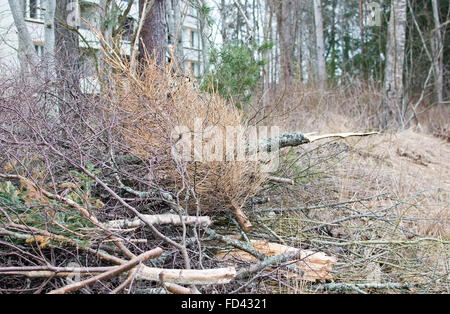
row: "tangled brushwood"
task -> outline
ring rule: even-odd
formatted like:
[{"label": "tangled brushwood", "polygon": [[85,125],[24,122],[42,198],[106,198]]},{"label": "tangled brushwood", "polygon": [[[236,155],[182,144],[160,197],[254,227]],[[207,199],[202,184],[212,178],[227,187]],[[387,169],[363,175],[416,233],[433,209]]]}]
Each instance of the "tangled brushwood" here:
[{"label": "tangled brushwood", "polygon": [[[247,201],[259,191],[266,178],[257,161],[226,161],[223,149],[215,153],[214,149],[219,150],[214,144],[215,140],[211,136],[212,127],[222,135],[226,134],[227,127],[244,127],[245,122],[241,111],[227,103],[217,95],[200,94],[191,81],[182,76],[173,73],[174,64],[163,68],[157,66],[152,59],[147,59],[144,67],[136,74],[128,65],[118,58],[110,60],[110,65],[115,69],[109,80],[114,88],[109,90],[107,98],[109,113],[117,118],[117,130],[127,147],[125,153],[130,152],[134,155],[145,160],[151,170],[146,178],[147,183],[155,188],[162,187],[175,195],[178,200],[183,200],[185,210],[191,213],[205,213],[219,209],[242,208]],[[200,147],[187,147],[189,160],[176,153],[179,149],[177,143],[184,137],[200,138]],[[221,160],[209,160],[210,155],[217,155],[222,153]]]},{"label": "tangled brushwood", "polygon": [[[314,285],[319,280],[328,290],[334,288],[327,281],[334,281],[341,257],[347,261],[348,257],[334,250],[335,245],[323,238],[323,231],[329,224],[306,227],[304,235],[309,237],[292,239],[290,223],[285,223],[281,232],[276,224],[287,217],[272,208],[260,209],[265,204],[282,204],[275,198],[285,195],[276,189],[297,188],[296,199],[309,185],[302,178],[285,178],[287,173],[266,173],[262,169],[268,160],[225,160],[203,161],[182,159],[176,152],[180,136],[176,131],[180,125],[193,140],[197,135],[196,121],[201,124],[203,154],[214,153],[215,145],[209,145],[208,129],[215,128],[226,134],[226,127],[240,127],[247,131],[251,126],[242,112],[215,94],[201,94],[193,83],[173,70],[174,64],[161,68],[148,58],[139,71],[120,58],[108,57],[108,74],[102,75],[102,94],[87,94],[63,81],[41,76],[41,70],[3,80],[0,100],[0,292],[47,293],[176,293],[285,292],[292,282],[302,286],[311,283],[311,289],[325,289]],[[262,139],[244,146],[273,152],[278,148],[294,147],[331,137],[342,138],[371,135],[375,133],[348,133],[319,136],[291,133],[281,135],[274,139]],[[281,153],[284,170],[312,158],[310,153],[303,153],[296,157],[286,150]],[[371,215],[361,215],[361,219],[370,219]],[[392,289],[405,289],[401,284]],[[330,160],[322,156],[316,160]],[[403,226],[394,232],[404,231]]]}]

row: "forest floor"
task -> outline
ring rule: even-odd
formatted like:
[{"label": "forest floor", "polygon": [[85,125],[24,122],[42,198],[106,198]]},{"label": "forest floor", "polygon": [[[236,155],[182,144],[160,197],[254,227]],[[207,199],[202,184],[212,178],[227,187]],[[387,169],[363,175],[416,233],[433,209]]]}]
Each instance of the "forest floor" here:
[{"label": "forest floor", "polygon": [[[278,285],[281,293],[296,293],[345,292],[370,293],[450,292],[449,224],[450,218],[450,144],[443,139],[415,130],[410,129],[396,133],[386,133],[364,138],[322,142],[295,148],[283,154],[279,175],[295,179],[295,186],[274,186],[267,195],[271,197],[271,203],[258,209],[270,213],[264,220],[280,238],[293,246],[316,249],[338,257],[333,273],[333,283],[313,285],[297,280],[287,280]],[[336,131],[331,127],[327,130],[321,129],[321,134]]]},{"label": "forest floor", "polygon": [[[172,293],[168,284],[182,284],[171,288],[186,293],[198,285],[200,293],[450,293],[450,238],[449,231],[450,170],[449,115],[444,112],[429,114],[428,123],[415,121],[416,126],[402,131],[387,131],[365,137],[303,141],[281,150],[278,170],[269,177],[253,162],[182,163],[170,153],[173,139],[160,130],[172,130],[174,122],[196,128],[192,117],[203,117],[205,126],[242,126],[243,113],[214,94],[205,101],[191,85],[182,83],[168,96],[170,81],[155,68],[149,66],[147,75],[155,80],[143,80],[138,84],[127,84],[134,77],[118,75],[115,79],[125,86],[119,106],[111,110],[111,103],[84,98],[89,109],[79,120],[77,112],[70,113],[55,126],[53,119],[38,119],[28,113],[23,118],[21,98],[12,93],[4,100],[12,109],[3,113],[17,130],[17,134],[5,133],[4,151],[0,158],[0,201],[0,293],[59,292],[70,287],[69,280],[72,274],[88,276],[91,272],[105,274],[119,263],[123,273],[108,280],[84,281],[80,293]],[[255,119],[247,112],[248,124],[280,125],[281,132],[319,133],[364,132],[376,130],[380,100],[377,90],[336,90],[325,93],[301,86],[297,89],[271,98],[275,103],[256,112]],[[159,256],[136,268],[125,277],[124,265],[141,262],[138,257],[159,247]],[[47,144],[23,145],[45,137]],[[36,100],[34,90],[30,89],[27,99]],[[151,107],[141,100],[142,94],[153,103]],[[181,274],[180,269],[192,270],[190,277]],[[13,86],[11,90],[22,96],[22,89]],[[67,264],[72,272],[67,276]],[[60,127],[61,134],[53,130]]]}]

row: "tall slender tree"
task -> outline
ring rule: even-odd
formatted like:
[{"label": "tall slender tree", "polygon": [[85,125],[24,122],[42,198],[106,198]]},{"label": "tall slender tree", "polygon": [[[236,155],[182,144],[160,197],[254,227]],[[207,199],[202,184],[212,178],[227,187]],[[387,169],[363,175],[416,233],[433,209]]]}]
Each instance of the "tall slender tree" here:
[{"label": "tall slender tree", "polygon": [[[166,13],[166,0],[155,0],[149,11],[145,17],[141,33],[140,48],[141,59],[147,53],[156,60],[157,64],[165,64],[167,47],[167,36]],[[145,0],[140,0],[140,11],[142,15]]]},{"label": "tall slender tree", "polygon": [[68,0],[56,0],[55,23],[55,48],[56,72],[58,79],[64,82],[64,87],[68,89],[75,88],[79,88],[80,84],[80,59],[79,36],[77,30],[79,26],[79,5],[78,1]]},{"label": "tall slender tree", "polygon": [[317,70],[319,85],[322,90],[327,89],[327,75],[325,59],[325,52],[323,31],[323,27],[322,8],[321,0],[314,0],[314,10],[315,24],[316,44],[317,66]]},{"label": "tall slender tree", "polygon": [[384,100],[384,106],[382,116],[382,125],[385,126],[396,116],[401,124],[405,112],[403,76],[405,53],[406,31],[406,20],[407,0],[392,0],[391,7],[391,11],[388,32],[388,39],[385,71],[384,86],[384,91],[385,95]]},{"label": "tall slender tree", "polygon": [[433,60],[435,79],[435,87],[437,102],[442,104],[443,100],[443,46],[441,24],[440,22],[438,0],[432,0],[433,19],[435,28],[433,33],[432,46],[433,56]]},{"label": "tall slender tree", "polygon": [[290,84],[295,75],[295,42],[296,38],[295,33],[296,20],[295,22],[296,13],[294,0],[277,1],[277,27],[279,38],[280,59],[281,75],[281,82]]},{"label": "tall slender tree", "polygon": [[[18,53],[25,56],[25,62],[28,63],[36,64],[39,62],[38,57],[33,46],[32,39],[24,19],[24,15],[23,8],[20,1],[15,0],[8,0],[14,23],[17,29],[19,40],[19,44],[21,48]],[[28,66],[28,64],[25,65]]]}]

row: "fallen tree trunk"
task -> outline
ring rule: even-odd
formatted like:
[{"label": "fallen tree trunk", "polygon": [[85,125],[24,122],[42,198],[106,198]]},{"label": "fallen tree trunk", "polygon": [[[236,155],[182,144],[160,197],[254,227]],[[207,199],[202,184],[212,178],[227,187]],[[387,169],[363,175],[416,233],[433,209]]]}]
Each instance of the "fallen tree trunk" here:
[{"label": "fallen tree trunk", "polygon": [[299,132],[292,133],[285,133],[276,138],[272,138],[261,140],[258,144],[258,151],[272,152],[286,147],[294,147],[302,145],[324,139],[331,138],[363,137],[378,134],[380,132],[357,133],[337,133],[320,135],[306,134]]},{"label": "fallen tree trunk", "polygon": [[258,251],[268,257],[256,264],[257,259],[253,255],[238,249],[222,251],[215,256],[222,260],[228,260],[233,264],[235,259],[254,263],[247,268],[241,269],[236,276],[238,278],[244,278],[252,274],[271,266],[286,262],[292,261],[293,267],[284,273],[287,277],[300,279],[313,282],[319,280],[332,279],[330,272],[337,260],[335,256],[329,256],[322,252],[316,252],[308,250],[304,250],[275,243],[271,243],[266,241],[251,241],[252,246]]},{"label": "fallen tree trunk", "polygon": [[295,184],[294,180],[289,178],[284,178],[272,176],[270,176],[266,179],[270,182],[293,185]]},{"label": "fallen tree trunk", "polygon": [[237,205],[233,202],[231,202],[232,209],[231,207],[231,209],[233,213],[236,218],[239,225],[242,229],[243,231],[247,233],[248,232],[252,229],[253,225],[252,224],[244,212],[243,213],[242,207],[241,207]]},{"label": "fallen tree trunk", "polygon": [[173,294],[178,294],[182,295],[189,294],[199,294],[199,292],[194,290],[195,289],[186,288],[182,286],[175,284],[168,283],[164,283],[164,287],[170,292]]},{"label": "fallen tree trunk", "polygon": [[41,266],[36,267],[6,267],[0,268],[0,275],[20,276],[24,276],[30,278],[47,278],[55,276],[56,277],[67,277],[74,274],[78,274],[81,276],[87,276],[100,274],[111,270],[118,267],[117,266],[107,267],[63,267]]},{"label": "fallen tree trunk", "polygon": [[136,278],[138,280],[146,280],[167,283],[180,284],[197,285],[226,284],[231,282],[236,276],[236,269],[232,267],[218,269],[196,270],[168,269],[153,268],[144,266],[138,271]]},{"label": "fallen tree trunk", "polygon": [[123,264],[102,274],[93,277],[83,281],[77,282],[49,292],[49,294],[64,294],[70,292],[76,291],[84,287],[92,285],[102,280],[106,280],[116,276],[131,269],[137,265],[149,259],[159,257],[163,252],[162,248],[157,248],[142,254],[126,263]]},{"label": "fallen tree trunk", "polygon": [[[179,215],[171,214],[165,214],[161,215],[143,215],[151,224],[156,225],[168,225],[181,226],[183,223],[187,225],[198,225],[207,227],[212,225],[212,221],[210,217],[204,216],[199,217],[191,216],[183,216],[182,219]],[[104,227],[111,230],[123,229],[132,228],[136,228],[141,227],[145,225],[143,221],[137,217],[133,219],[123,219],[119,220],[111,221],[104,223]]]},{"label": "fallen tree trunk", "polygon": [[352,137],[364,137],[372,135],[380,134],[379,132],[375,132],[359,133],[347,132],[349,133],[335,133],[331,134],[317,135],[310,134],[304,135],[308,138],[309,142],[313,142],[324,139],[333,138],[340,138],[342,139]]}]

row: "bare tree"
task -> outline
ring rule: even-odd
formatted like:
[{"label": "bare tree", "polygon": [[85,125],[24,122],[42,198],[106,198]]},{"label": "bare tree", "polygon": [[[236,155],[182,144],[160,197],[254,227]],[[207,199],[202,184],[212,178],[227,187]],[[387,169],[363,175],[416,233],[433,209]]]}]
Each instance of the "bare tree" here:
[{"label": "bare tree", "polygon": [[317,64],[319,85],[321,89],[327,89],[327,76],[325,60],[324,38],[323,33],[323,26],[322,9],[321,0],[314,0],[314,8],[315,24],[316,44]]},{"label": "bare tree", "polygon": [[209,41],[207,33],[208,21],[209,8],[206,0],[199,0],[198,19],[200,34],[201,42],[201,46],[204,72],[207,73],[209,69],[208,51],[209,49]]},{"label": "bare tree", "polygon": [[[155,0],[149,12],[145,18],[141,33],[140,48],[141,58],[147,51],[150,56],[155,58],[158,64],[161,64],[165,62],[167,47],[167,38],[166,15],[166,0]],[[145,0],[140,0],[140,11],[143,11]]]},{"label": "bare tree", "polygon": [[78,28],[79,14],[79,10],[78,1],[68,0],[59,0],[56,2],[55,25],[55,50],[56,68],[57,76],[62,80],[67,83],[67,88],[80,87],[80,75],[79,66],[80,57]]},{"label": "bare tree", "polygon": [[281,81],[288,84],[293,78],[295,74],[295,27],[296,23],[295,18],[295,1],[291,0],[281,1],[277,2],[277,18],[279,41],[280,56],[281,76]]},{"label": "bare tree", "polygon": [[45,0],[45,19],[44,38],[45,36],[44,43],[44,53],[46,59],[51,59],[54,54],[55,48],[55,18],[56,4],[56,0]]},{"label": "bare tree", "polygon": [[168,33],[169,41],[170,45],[172,45],[171,58],[176,58],[177,64],[181,71],[184,71],[184,53],[183,48],[182,27],[182,23],[185,17],[184,10],[186,7],[185,1],[179,0],[167,1],[168,6],[167,10],[169,35]]},{"label": "bare tree", "polygon": [[391,6],[391,13],[388,31],[388,37],[386,63],[384,83],[384,91],[385,95],[382,121],[382,125],[385,126],[397,113],[397,117],[401,120],[404,114],[405,109],[403,99],[404,90],[403,81],[403,71],[405,55],[406,27],[406,13],[407,5],[406,0],[393,0]]},{"label": "bare tree", "polygon": [[16,0],[8,0],[10,9],[14,20],[14,23],[17,29],[19,39],[19,43],[22,49],[20,49],[19,53],[26,57],[25,58],[27,63],[36,64],[39,62],[38,57],[33,46],[33,42],[24,19],[24,16],[22,7],[22,3]]},{"label": "bare tree", "polygon": [[437,0],[431,0],[432,4],[433,16],[435,27],[434,35],[432,40],[433,62],[435,77],[435,87],[437,99],[438,104],[443,102],[443,44],[441,30],[441,25],[439,15],[439,9]]}]

